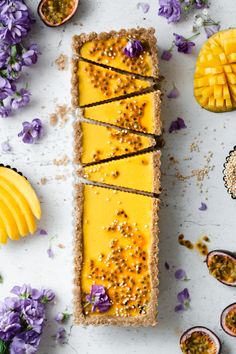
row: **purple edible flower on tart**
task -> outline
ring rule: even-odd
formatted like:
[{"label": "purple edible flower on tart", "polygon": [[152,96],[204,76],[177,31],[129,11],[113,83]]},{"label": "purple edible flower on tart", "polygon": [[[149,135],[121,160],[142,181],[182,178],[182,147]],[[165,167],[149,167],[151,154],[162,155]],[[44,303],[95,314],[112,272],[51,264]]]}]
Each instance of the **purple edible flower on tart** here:
[{"label": "purple edible flower on tart", "polygon": [[174,23],[179,21],[181,18],[181,13],[182,13],[180,1],[178,0],[159,0],[159,4],[160,6],[158,11],[158,15],[161,16],[165,17],[168,21],[168,23],[174,22]]},{"label": "purple edible flower on tart", "polygon": [[192,38],[187,39],[181,35],[174,33],[173,35],[175,36],[174,43],[176,46],[179,52],[186,54],[190,54],[192,53],[192,49],[195,45],[195,43],[189,40]]},{"label": "purple edible flower on tart", "polygon": [[187,127],[183,119],[179,117],[176,120],[172,121],[172,122],[169,128],[169,133],[171,133],[175,131],[181,130],[182,129],[187,128]]},{"label": "purple edible flower on tart", "polygon": [[22,139],[24,143],[31,144],[36,143],[43,135],[43,126],[41,120],[37,118],[36,118],[32,120],[32,123],[28,122],[23,122],[23,127],[22,131],[18,134],[18,137],[22,137],[23,135],[23,139]]},{"label": "purple edible flower on tart", "polygon": [[138,56],[142,53],[144,49],[143,48],[141,41],[134,39],[130,39],[125,47],[123,51],[125,55],[131,58],[137,57]]},{"label": "purple edible flower on tart", "polygon": [[172,58],[172,54],[171,50],[165,50],[162,52],[161,59],[164,60],[168,61]]},{"label": "purple edible flower on tart", "polygon": [[187,275],[185,271],[182,269],[178,269],[175,273],[175,278],[178,280],[185,280],[187,279]]},{"label": "purple edible flower on tart", "polygon": [[92,304],[92,312],[95,312],[97,307],[100,312],[104,312],[108,311],[111,305],[110,300],[106,292],[104,287],[105,286],[93,284],[91,288],[90,294],[86,296],[86,301],[87,299],[88,303]]},{"label": "purple edible flower on tart", "polygon": [[204,211],[207,210],[207,205],[203,202],[201,202],[201,206],[199,208],[200,211]]},{"label": "purple edible flower on tart", "polygon": [[150,9],[150,5],[147,3],[143,2],[139,2],[137,5],[138,10],[140,8],[141,8],[143,12],[144,13],[146,14],[149,10]]}]

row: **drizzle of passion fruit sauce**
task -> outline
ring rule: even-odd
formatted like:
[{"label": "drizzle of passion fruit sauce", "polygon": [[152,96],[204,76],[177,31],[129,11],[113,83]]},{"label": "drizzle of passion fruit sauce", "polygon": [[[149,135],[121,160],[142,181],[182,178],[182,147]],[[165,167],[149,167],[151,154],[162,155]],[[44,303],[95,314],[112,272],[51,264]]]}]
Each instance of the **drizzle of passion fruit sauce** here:
[{"label": "drizzle of passion fruit sauce", "polygon": [[192,250],[195,248],[197,249],[197,250],[201,255],[206,256],[208,253],[208,248],[206,244],[206,242],[210,242],[210,240],[208,236],[204,236],[199,239],[195,244],[193,243],[189,240],[185,239],[184,235],[182,234],[181,233],[178,237],[178,242],[180,245]]},{"label": "drizzle of passion fruit sauce", "polygon": [[227,314],[225,320],[226,327],[236,335],[236,309],[235,307],[231,309]]},{"label": "drizzle of passion fruit sauce", "polygon": [[120,62],[126,66],[128,71],[138,73],[142,75],[146,75],[149,70],[149,65],[146,60],[145,61],[148,52],[146,46],[148,44],[141,42],[145,49],[139,56],[131,58],[124,54],[124,48],[129,40],[132,39],[130,35],[128,38],[114,38],[108,42],[104,40],[94,41],[90,50],[89,51],[90,56],[95,60],[102,63],[108,65],[110,64],[119,57]]},{"label": "drizzle of passion fruit sauce", "polygon": [[[91,284],[99,284],[104,286],[110,299],[112,306],[108,313],[120,317],[128,317],[142,314],[146,314],[150,299],[151,287],[148,260],[147,245],[147,241],[136,223],[130,223],[128,215],[123,209],[118,209],[113,222],[109,225],[103,228],[110,233],[111,237],[108,254],[100,254],[98,259],[92,259],[88,260],[88,273],[85,275]],[[84,311],[85,315],[91,314],[91,309],[85,305]],[[83,301],[86,305],[86,295],[84,292],[83,297]]]},{"label": "drizzle of passion fruit sauce", "polygon": [[62,23],[64,19],[68,17],[72,12],[74,8],[75,4],[75,0],[48,0],[47,2],[46,0],[42,6],[42,13],[48,22],[55,25],[58,24]]},{"label": "drizzle of passion fruit sauce", "polygon": [[93,87],[101,91],[104,97],[108,98],[114,95],[124,95],[128,93],[131,88],[135,92],[143,87],[138,85],[137,85],[135,81],[135,77],[130,75],[131,76],[125,76],[121,77],[118,73],[110,71],[108,72],[104,72],[97,68],[93,65],[89,64],[84,70],[87,74],[89,80]]},{"label": "drizzle of passion fruit sauce", "polygon": [[216,348],[214,343],[209,336],[200,331],[198,332],[196,331],[191,334],[182,344],[181,342],[181,349],[184,354],[201,354],[199,353],[206,354],[216,354]]},{"label": "drizzle of passion fruit sauce", "polygon": [[218,254],[211,256],[208,262],[208,267],[210,272],[212,276],[219,280],[229,282],[227,283],[232,283],[236,281],[236,260],[235,262],[230,258],[225,255],[216,255]]}]

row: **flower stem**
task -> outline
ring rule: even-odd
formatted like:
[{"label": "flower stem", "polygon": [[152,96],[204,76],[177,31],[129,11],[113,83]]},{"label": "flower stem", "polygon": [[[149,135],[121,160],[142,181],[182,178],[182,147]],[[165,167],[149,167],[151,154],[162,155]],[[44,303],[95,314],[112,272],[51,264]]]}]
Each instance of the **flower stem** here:
[{"label": "flower stem", "polygon": [[190,41],[199,35],[200,35],[200,32],[197,33],[192,36],[188,38],[185,39],[188,41]]}]

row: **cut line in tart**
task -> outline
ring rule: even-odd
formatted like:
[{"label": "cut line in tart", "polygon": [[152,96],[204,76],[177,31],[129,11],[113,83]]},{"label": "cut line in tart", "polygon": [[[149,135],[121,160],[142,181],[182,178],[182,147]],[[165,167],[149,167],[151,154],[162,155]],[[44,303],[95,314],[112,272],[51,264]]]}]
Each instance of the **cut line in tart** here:
[{"label": "cut line in tart", "polygon": [[161,96],[161,92],[159,91],[143,94],[133,97],[102,104],[92,107],[87,107],[82,110],[82,116],[87,119],[91,119],[99,124],[99,122],[109,124],[132,131],[136,131],[156,135],[161,135],[162,131],[162,126],[160,114]]},{"label": "cut line in tart", "polygon": [[139,152],[139,151],[151,148],[155,145],[155,140],[148,136],[141,135],[130,133],[126,130],[116,129],[100,125],[77,121],[75,124],[75,162],[81,164],[90,164],[109,159],[115,158],[126,155]]},{"label": "cut line in tart", "polygon": [[[75,277],[74,283],[75,287],[75,323],[80,324],[134,326],[154,326],[157,321],[157,304],[158,268],[157,264],[158,226],[158,217],[159,203],[157,199],[135,194],[103,188],[97,186],[77,185],[76,207]],[[89,295],[93,286],[99,286],[106,294],[106,301],[109,301],[107,308],[92,305],[93,299]]]},{"label": "cut line in tart", "polygon": [[226,112],[236,109],[236,29],[229,29],[227,30],[218,32],[209,38],[203,46],[198,56],[194,78],[194,94],[197,101],[203,108],[215,112]]},{"label": "cut line in tart", "polygon": [[72,87],[73,103],[74,107],[81,107],[89,105],[93,105],[102,101],[110,100],[116,98],[144,91],[151,88],[150,81],[140,80],[131,75],[122,74],[103,67],[80,60],[74,59],[73,62],[73,74],[72,81],[73,89]]},{"label": "cut line in tart", "polygon": [[4,244],[7,243],[8,237],[13,240],[19,240],[20,236],[24,237],[30,233],[33,234],[37,228],[35,219],[41,219],[41,207],[37,196],[34,190],[26,178],[14,170],[8,167],[0,166],[0,243]]},{"label": "cut line in tart", "polygon": [[[155,32],[154,28],[139,28],[141,29],[120,30],[119,32],[113,31],[106,33],[105,32],[98,34],[94,33],[86,34],[83,33],[73,38],[73,45],[74,53],[85,59],[92,61],[99,64],[111,67],[131,73],[149,77],[158,77],[159,73],[157,54],[157,50]],[[127,56],[124,52],[124,50],[129,40],[139,40],[144,50],[136,56],[132,57]]]},{"label": "cut line in tart", "polygon": [[161,154],[159,150],[153,152],[141,153],[136,155],[107,162],[96,165],[83,167],[79,174],[83,177],[93,182],[103,183],[107,185],[128,188],[134,191],[141,191],[154,194],[152,195],[160,194],[160,158]]}]

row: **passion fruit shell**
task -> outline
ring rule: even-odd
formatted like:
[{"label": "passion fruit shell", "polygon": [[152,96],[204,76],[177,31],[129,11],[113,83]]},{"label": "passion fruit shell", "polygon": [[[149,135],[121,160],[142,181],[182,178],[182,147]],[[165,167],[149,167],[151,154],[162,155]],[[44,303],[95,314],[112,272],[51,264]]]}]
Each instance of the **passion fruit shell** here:
[{"label": "passion fruit shell", "polygon": [[236,320],[236,303],[233,303],[225,308],[222,312],[221,317],[221,321],[220,319],[222,329],[228,334],[231,336],[236,337],[236,323],[234,319],[231,324],[231,326],[228,322],[228,317],[231,311],[235,317]]},{"label": "passion fruit shell", "polygon": [[38,6],[38,14],[40,18],[44,23],[46,25],[50,27],[57,27],[62,25],[72,18],[76,12],[79,4],[79,0],[41,0]]},{"label": "passion fruit shell", "polygon": [[225,277],[226,269],[224,265],[224,273],[223,271],[221,276],[220,274],[220,268],[217,269],[217,274],[214,275],[211,269],[211,264],[213,257],[217,256],[226,258],[224,259],[231,261],[234,265],[236,270],[236,255],[233,253],[229,251],[225,250],[214,250],[210,252],[209,252],[206,259],[206,263],[209,270],[210,274],[216,278],[217,280],[225,285],[229,286],[236,287],[236,277],[235,275],[235,279],[231,280],[229,277],[229,280],[225,279]]},{"label": "passion fruit shell", "polygon": [[[183,351],[184,344],[195,334],[203,335],[207,337],[208,337],[209,342],[211,342],[214,346],[214,353],[212,350],[208,352],[212,354],[220,354],[221,352],[221,342],[217,335],[214,332],[207,328],[202,326],[197,326],[190,328],[183,333],[180,339],[180,347],[183,353],[188,353],[187,351]],[[206,353],[207,354],[208,353],[204,351],[204,353]]]}]

